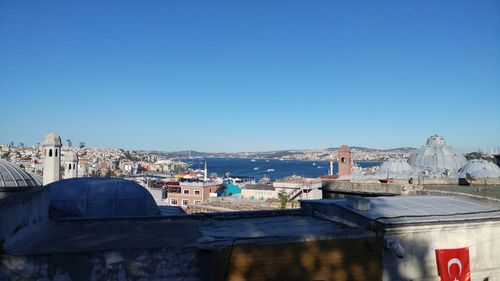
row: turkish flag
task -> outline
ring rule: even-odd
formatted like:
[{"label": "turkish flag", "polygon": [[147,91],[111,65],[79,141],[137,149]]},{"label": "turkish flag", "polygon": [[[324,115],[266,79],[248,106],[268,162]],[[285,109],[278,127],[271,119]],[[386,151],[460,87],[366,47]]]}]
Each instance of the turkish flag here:
[{"label": "turkish flag", "polygon": [[469,247],[464,248],[450,249],[436,249],[435,251],[438,271],[441,281],[471,281],[469,254]]}]

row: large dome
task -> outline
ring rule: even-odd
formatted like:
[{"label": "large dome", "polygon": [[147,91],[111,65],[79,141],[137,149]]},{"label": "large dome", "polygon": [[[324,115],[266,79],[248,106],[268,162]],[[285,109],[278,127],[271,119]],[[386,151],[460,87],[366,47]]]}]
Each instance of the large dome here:
[{"label": "large dome", "polygon": [[411,166],[425,170],[436,171],[443,171],[447,170],[450,172],[455,172],[467,164],[467,161],[461,152],[447,145],[443,137],[435,135],[428,138],[426,145],[424,145],[419,149],[410,157],[409,162]]},{"label": "large dome", "polygon": [[500,178],[500,168],[496,164],[486,160],[480,159],[473,159],[468,162],[460,171],[464,175],[468,174],[475,178]]},{"label": "large dome", "polygon": [[50,205],[51,215],[62,217],[72,217],[91,218],[142,216],[147,216],[160,215],[159,209],[150,193],[143,187],[134,182],[122,179],[112,178],[72,178],[54,182],[48,185],[50,192]]},{"label": "large dome", "polygon": [[19,167],[3,159],[0,159],[0,191],[6,191],[10,192],[21,191],[28,189],[26,188],[38,187],[42,186],[41,177],[32,174],[25,171]]}]

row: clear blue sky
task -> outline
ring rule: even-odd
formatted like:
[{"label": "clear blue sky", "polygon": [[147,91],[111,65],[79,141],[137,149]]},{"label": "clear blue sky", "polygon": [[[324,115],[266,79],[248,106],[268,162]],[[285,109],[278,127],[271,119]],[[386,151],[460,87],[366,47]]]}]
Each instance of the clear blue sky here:
[{"label": "clear blue sky", "polygon": [[464,151],[500,145],[500,1],[486,1],[212,1],[3,1],[0,7],[0,144],[12,141],[34,144],[47,133],[53,131],[76,142],[85,141],[88,145],[132,149],[231,151],[332,147],[343,144],[382,148],[401,146],[421,146],[430,134],[441,134],[454,146]]}]

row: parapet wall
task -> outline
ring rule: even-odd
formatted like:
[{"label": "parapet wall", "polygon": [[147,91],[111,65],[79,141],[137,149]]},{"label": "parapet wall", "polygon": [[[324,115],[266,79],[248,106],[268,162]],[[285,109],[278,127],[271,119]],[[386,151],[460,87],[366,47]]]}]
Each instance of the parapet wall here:
[{"label": "parapet wall", "polygon": [[49,199],[48,190],[44,188],[38,188],[20,192],[10,192],[7,197],[2,199],[0,202],[0,251],[3,244],[11,243],[21,238],[26,235],[30,235],[40,228],[44,224],[48,222]]},{"label": "parapet wall", "polygon": [[359,194],[376,195],[401,195],[413,190],[417,190],[422,189],[422,186],[414,184],[402,183],[392,183],[362,182],[341,181],[337,181],[324,181],[323,184],[322,189],[326,191],[337,193]]}]

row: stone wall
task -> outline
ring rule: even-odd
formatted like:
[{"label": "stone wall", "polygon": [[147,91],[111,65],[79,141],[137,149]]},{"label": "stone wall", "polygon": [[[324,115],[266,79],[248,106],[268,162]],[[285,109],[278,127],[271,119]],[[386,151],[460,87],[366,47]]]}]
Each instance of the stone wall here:
[{"label": "stone wall", "polygon": [[416,184],[400,183],[390,183],[364,182],[338,181],[324,181],[322,189],[327,192],[340,193],[356,194],[379,195],[401,195],[409,192],[413,190],[417,190],[422,189],[422,186]]},{"label": "stone wall", "polygon": [[0,255],[0,280],[34,280],[47,281],[51,280],[66,281],[127,280],[184,280],[188,281],[200,280],[199,271],[200,267],[195,248],[180,247],[178,248],[139,249],[124,251],[97,251],[91,252],[25,256]]},{"label": "stone wall", "polygon": [[0,250],[4,244],[11,243],[33,233],[43,226],[48,220],[49,198],[48,190],[44,188],[38,188],[20,192],[10,192],[9,196],[0,200]]}]

